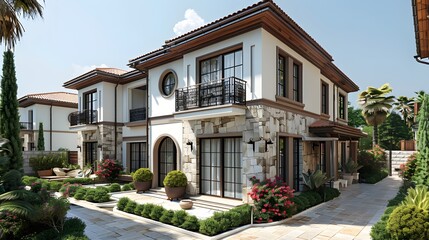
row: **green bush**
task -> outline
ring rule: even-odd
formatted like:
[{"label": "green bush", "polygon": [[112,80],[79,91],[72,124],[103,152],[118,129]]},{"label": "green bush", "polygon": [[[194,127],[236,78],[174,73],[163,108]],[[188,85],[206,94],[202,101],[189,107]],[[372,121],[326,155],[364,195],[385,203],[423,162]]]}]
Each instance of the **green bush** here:
[{"label": "green bush", "polygon": [[87,188],[81,187],[83,188],[79,188],[74,195],[74,198],[78,200],[82,200],[84,199],[87,192]]},{"label": "green bush", "polygon": [[141,216],[145,217],[146,218],[150,218],[150,213],[151,215],[152,210],[156,205],[149,203],[148,204],[144,204],[144,208],[141,214]]},{"label": "green bush", "polygon": [[61,187],[59,191],[61,192],[64,197],[73,197],[77,189],[81,188],[83,186],[80,184],[72,184],[66,183]]},{"label": "green bush", "polygon": [[396,208],[392,213],[389,218],[387,222],[387,229],[393,239],[429,239],[429,214],[428,212],[413,205],[404,205]]},{"label": "green bush", "polygon": [[165,210],[162,206],[156,205],[152,208],[152,210],[150,214],[150,218],[157,221],[160,219],[163,214],[163,213]]},{"label": "green bush", "polygon": [[198,231],[200,226],[198,218],[195,216],[190,215],[186,217],[184,223],[179,227],[181,228],[192,231]]},{"label": "green bush", "polygon": [[135,207],[136,209],[137,203],[134,201],[130,201],[132,200],[128,201],[123,211],[127,212],[128,213],[132,213],[132,215],[135,211]]},{"label": "green bush", "polygon": [[109,192],[119,192],[121,191],[121,187],[120,184],[116,183],[112,183],[108,188]]},{"label": "green bush", "polygon": [[170,224],[172,224],[172,219],[174,215],[174,211],[172,210],[168,210],[164,211],[162,216],[160,217],[159,221],[163,223]]},{"label": "green bush", "polygon": [[406,179],[411,180],[416,170],[417,164],[417,162],[418,152],[414,153],[408,157],[406,164],[402,165],[401,166],[402,173],[402,177]]},{"label": "green bush", "polygon": [[21,179],[22,183],[27,186],[28,186],[32,185],[30,184],[37,181],[38,179],[39,181],[39,178],[32,176],[23,176]]},{"label": "green bush", "polygon": [[85,192],[84,200],[90,202],[95,202],[96,189],[92,188],[88,188],[90,189],[87,189],[86,194]]},{"label": "green bush", "polygon": [[308,200],[310,206],[309,207],[316,205],[322,202],[322,197],[316,192],[312,191],[308,191],[300,194],[300,195]]},{"label": "green bush", "polygon": [[241,220],[240,225],[250,224],[251,220],[251,209],[252,207],[248,204],[244,204],[233,208],[229,210],[229,212],[233,212],[237,213],[241,216],[240,218]]},{"label": "green bush", "polygon": [[63,183],[61,182],[56,181],[52,181],[50,182],[49,183],[49,189],[52,191],[58,192],[63,185]]},{"label": "green bush", "polygon": [[335,188],[326,187],[325,189],[324,187],[324,201],[329,201],[339,196],[340,194],[339,190]]},{"label": "green bush", "polygon": [[97,187],[95,190],[94,198],[94,202],[100,203],[105,202],[106,202],[110,201],[110,197],[109,192],[106,187]]},{"label": "green bush", "polygon": [[233,228],[237,227],[241,225],[241,215],[239,213],[232,211],[225,211],[223,215],[224,218],[229,220],[229,227],[227,228]]},{"label": "green bush", "polygon": [[304,210],[308,207],[308,202],[306,203],[304,203],[303,199],[305,199],[305,198],[298,196],[296,196],[290,200],[293,202],[296,209],[296,212],[300,212]]},{"label": "green bush", "polygon": [[19,189],[22,185],[21,178],[22,180],[22,174],[20,171],[13,169],[6,172],[6,173],[1,176],[1,184],[5,190],[6,192]]},{"label": "green bush", "polygon": [[200,221],[200,225],[199,232],[206,235],[212,236],[217,234],[221,232],[222,228],[220,223],[213,218],[210,218]]},{"label": "green bush", "polygon": [[371,229],[370,235],[373,240],[385,240],[390,239],[390,233],[386,230],[388,220],[390,215],[397,206],[389,206],[391,207],[387,207],[384,213],[381,217],[380,221],[373,225]]},{"label": "green bush", "polygon": [[151,181],[153,177],[153,173],[147,168],[140,168],[135,172],[134,172],[132,176],[134,182],[135,181],[146,182]]},{"label": "green bush", "polygon": [[188,215],[185,210],[178,210],[180,211],[175,211],[172,219],[171,222],[173,225],[178,227],[183,224],[185,220]]},{"label": "green bush", "polygon": [[125,207],[130,200],[128,197],[122,197],[124,198],[120,198],[117,204],[117,209],[122,211],[126,208]]},{"label": "green bush", "polygon": [[141,216],[142,216],[142,213],[144,209],[144,204],[137,204],[137,205],[134,210],[134,214]]},{"label": "green bush", "polygon": [[93,180],[90,178],[68,178],[63,180],[63,183],[67,183],[74,184],[76,183],[84,185],[91,184],[93,183]]},{"label": "green bush", "polygon": [[35,171],[51,169],[57,167],[61,168],[66,166],[67,164],[67,158],[66,154],[62,153],[49,153],[51,154],[42,155],[44,154],[34,157],[29,158],[29,164],[31,168]]},{"label": "green bush", "polygon": [[163,182],[164,186],[171,187],[186,187],[187,185],[187,181],[188,181],[185,174],[182,172],[178,170],[173,170],[168,173]]},{"label": "green bush", "polygon": [[65,220],[63,228],[63,234],[66,235],[73,234],[71,235],[79,236],[83,236],[86,225],[82,220],[76,217],[72,217]]},{"label": "green bush", "polygon": [[121,189],[123,191],[129,191],[133,189],[128,185],[130,184],[124,184]]}]

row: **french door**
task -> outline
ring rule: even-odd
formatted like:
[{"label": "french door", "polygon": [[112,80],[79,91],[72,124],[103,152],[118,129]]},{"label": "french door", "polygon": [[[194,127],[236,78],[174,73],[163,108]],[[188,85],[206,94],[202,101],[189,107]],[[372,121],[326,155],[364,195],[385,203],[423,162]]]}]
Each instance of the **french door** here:
[{"label": "french door", "polygon": [[211,195],[223,197],[242,199],[242,150],[241,148],[242,138],[213,138],[209,139],[200,139],[200,172],[201,194]]},{"label": "french door", "polygon": [[158,182],[160,187],[164,187],[163,183],[164,179],[168,173],[169,172],[173,170],[176,170],[176,147],[172,139],[168,137],[164,139],[163,139],[161,143],[160,142],[159,153],[158,178]]},{"label": "french door", "polygon": [[84,142],[84,165],[89,165],[92,167],[93,171],[96,171],[97,169],[96,163],[97,157],[97,142]]}]

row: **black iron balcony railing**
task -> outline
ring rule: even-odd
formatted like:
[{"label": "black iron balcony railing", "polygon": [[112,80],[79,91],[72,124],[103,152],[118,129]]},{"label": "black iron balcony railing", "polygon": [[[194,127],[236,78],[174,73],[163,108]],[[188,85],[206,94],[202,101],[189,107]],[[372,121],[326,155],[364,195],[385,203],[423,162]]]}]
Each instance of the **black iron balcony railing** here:
[{"label": "black iron balcony railing", "polygon": [[130,109],[129,112],[129,120],[130,122],[146,120],[146,108],[137,108],[135,109]]},{"label": "black iron balcony railing", "polygon": [[23,130],[33,130],[33,123],[31,122],[20,122],[20,129]]},{"label": "black iron balcony railing", "polygon": [[233,77],[229,77],[224,79],[203,83],[188,87],[175,90],[176,111],[181,111],[201,107],[215,106],[219,105],[230,104],[245,105],[246,101],[246,81]]},{"label": "black iron balcony railing", "polygon": [[69,114],[68,119],[70,123],[71,126],[86,124],[92,124],[97,123],[98,115],[98,114],[97,110],[84,110],[80,112],[79,111],[75,112]]}]

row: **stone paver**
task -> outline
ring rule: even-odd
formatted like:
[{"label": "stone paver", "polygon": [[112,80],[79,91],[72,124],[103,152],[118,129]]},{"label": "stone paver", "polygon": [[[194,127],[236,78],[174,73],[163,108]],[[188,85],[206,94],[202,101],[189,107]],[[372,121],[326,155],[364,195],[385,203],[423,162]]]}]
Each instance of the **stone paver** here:
[{"label": "stone paver", "polygon": [[161,227],[145,221],[143,220],[136,220],[122,216],[119,216],[109,211],[95,207],[83,207],[71,205],[71,209],[68,213],[68,217],[78,217],[84,221],[87,225],[85,233],[90,239],[95,240],[101,239],[105,240],[110,239],[131,240],[138,239],[160,239],[164,240],[173,239],[196,239],[192,236],[186,235],[182,233],[173,231],[170,229]]},{"label": "stone paver", "polygon": [[346,188],[341,189],[341,193],[340,197],[315,208],[308,210],[280,225],[265,227],[256,227],[247,229],[226,239],[312,239],[329,239],[333,240],[360,239],[370,239],[370,230],[372,225],[379,220],[387,205],[387,201],[394,197],[402,183],[401,179],[397,177],[389,177],[374,185],[366,184],[355,184]]}]

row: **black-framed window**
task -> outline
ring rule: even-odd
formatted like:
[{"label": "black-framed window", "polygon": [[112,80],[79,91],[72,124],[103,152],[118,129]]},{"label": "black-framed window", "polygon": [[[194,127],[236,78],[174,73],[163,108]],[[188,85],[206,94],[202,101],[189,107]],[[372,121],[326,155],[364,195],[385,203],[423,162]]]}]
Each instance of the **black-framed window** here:
[{"label": "black-framed window", "polygon": [[322,81],[321,88],[321,113],[325,114],[329,114],[329,85],[323,82]]},{"label": "black-framed window", "polygon": [[302,140],[298,138],[294,138],[293,141],[293,188],[297,191],[301,191],[303,182],[302,177],[303,164],[302,147]]},{"label": "black-framed window", "polygon": [[172,72],[168,72],[164,77],[162,81],[162,87],[161,85],[162,93],[162,94],[166,96],[170,96],[173,92],[176,85],[176,77],[174,73]]},{"label": "black-framed window", "polygon": [[28,110],[28,130],[33,130],[33,110]]},{"label": "black-framed window", "polygon": [[84,109],[82,110],[97,110],[97,91],[95,90],[84,94]]},{"label": "black-framed window", "polygon": [[147,153],[147,146],[145,142],[136,142],[134,143],[129,143],[130,155],[129,157],[130,161],[130,172],[135,172],[137,169],[142,168],[148,168]]},{"label": "black-framed window", "polygon": [[201,194],[213,195],[222,197],[242,199],[242,161],[241,138],[214,138],[212,139],[200,139],[200,172]]},{"label": "black-framed window", "polygon": [[285,182],[289,181],[288,180],[288,138],[284,137],[280,137],[279,140],[279,162],[278,171],[279,169],[278,176]]},{"label": "black-framed window", "polygon": [[281,52],[277,56],[277,96],[285,97],[297,102],[302,102],[302,64],[298,61],[282,51],[278,51]]},{"label": "black-framed window", "polygon": [[345,96],[343,94],[339,94],[339,112],[338,117],[341,119],[346,119],[346,115],[344,114],[346,114],[345,110],[346,112],[345,106],[346,108],[345,103]]},{"label": "black-framed window", "polygon": [[177,155],[176,151],[176,147],[174,142],[171,138],[167,137],[161,141],[159,149],[159,166],[158,164],[159,170],[159,186],[163,188],[163,181],[167,174],[171,171],[176,169],[176,155]]},{"label": "black-framed window", "polygon": [[242,79],[243,71],[242,49],[234,51],[223,54],[218,55],[214,57],[200,61],[200,80],[199,78],[200,83],[206,83],[212,81],[223,79],[223,78],[234,77]]},{"label": "black-framed window", "polygon": [[340,161],[342,169],[344,169],[344,167],[346,163],[346,144],[345,142],[341,142],[340,145],[341,157]]},{"label": "black-framed window", "polygon": [[302,100],[301,91],[301,80],[300,65],[293,63],[293,89],[292,87],[293,95],[293,100],[299,102],[303,101]]},{"label": "black-framed window", "polygon": [[287,72],[287,62],[286,58],[282,55],[278,55],[277,67],[278,67],[277,71],[278,83],[278,89],[277,87],[278,94],[279,96],[286,97],[288,96]]}]

